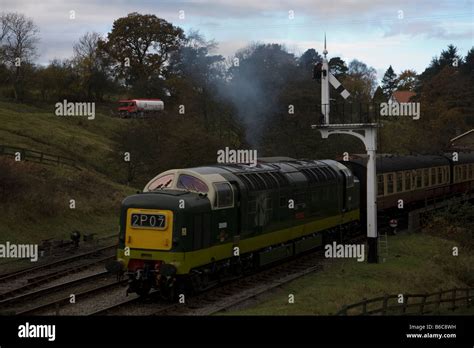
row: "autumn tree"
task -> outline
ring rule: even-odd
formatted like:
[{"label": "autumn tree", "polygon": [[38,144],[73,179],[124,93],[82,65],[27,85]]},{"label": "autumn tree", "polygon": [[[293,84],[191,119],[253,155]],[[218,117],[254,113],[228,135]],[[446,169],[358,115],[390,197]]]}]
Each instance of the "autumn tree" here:
[{"label": "autumn tree", "polygon": [[309,73],[311,73],[312,70],[315,63],[322,61],[322,57],[315,49],[311,48],[307,50],[298,58],[298,65],[303,69]]},{"label": "autumn tree", "polygon": [[369,103],[375,90],[377,85],[376,76],[376,70],[372,67],[367,66],[366,64],[354,58],[349,64],[347,73],[345,79],[342,81],[345,87],[351,94],[353,100],[360,103]]},{"label": "autumn tree", "polygon": [[151,97],[163,95],[164,80],[167,74],[169,60],[171,53],[179,48],[184,38],[183,30],[154,15],[144,15],[137,13],[132,13],[125,17],[120,18],[114,21],[113,27],[106,40],[99,40],[98,47],[113,61],[115,74],[125,85],[131,87],[136,95]]},{"label": "autumn tree", "polygon": [[417,74],[414,70],[407,69],[403,71],[402,71],[398,77],[397,83],[397,90],[406,91],[414,91],[416,84],[418,79]]},{"label": "autumn tree", "polygon": [[330,59],[328,63],[330,71],[335,77],[339,79],[343,79],[348,71],[348,68],[345,62],[339,57],[334,57]]}]

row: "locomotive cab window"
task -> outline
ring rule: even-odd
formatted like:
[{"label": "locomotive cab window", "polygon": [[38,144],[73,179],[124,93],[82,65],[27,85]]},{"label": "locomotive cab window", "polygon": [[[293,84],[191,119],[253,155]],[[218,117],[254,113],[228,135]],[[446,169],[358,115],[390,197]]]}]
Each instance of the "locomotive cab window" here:
[{"label": "locomotive cab window", "polygon": [[216,192],[216,198],[214,204],[215,207],[219,208],[223,208],[232,207],[233,205],[233,192],[230,184],[225,182],[223,183],[214,183],[214,187]]},{"label": "locomotive cab window", "polygon": [[157,189],[167,188],[171,187],[174,179],[174,174],[167,174],[157,179],[149,185],[148,190],[150,191],[159,190]]},{"label": "locomotive cab window", "polygon": [[177,188],[185,189],[190,191],[206,193],[209,191],[208,186],[201,180],[195,177],[190,175],[182,174],[181,176],[180,174],[177,184]]}]

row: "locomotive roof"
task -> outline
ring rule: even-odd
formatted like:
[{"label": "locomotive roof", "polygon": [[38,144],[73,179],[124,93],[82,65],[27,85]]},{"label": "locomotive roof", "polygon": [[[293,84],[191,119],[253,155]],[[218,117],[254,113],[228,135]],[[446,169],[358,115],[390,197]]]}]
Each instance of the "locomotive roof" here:
[{"label": "locomotive roof", "polygon": [[[457,152],[458,156],[458,161],[454,163],[460,164],[467,163],[474,163],[474,152]],[[453,152],[449,153],[446,153],[445,156],[452,160],[453,156]]]},{"label": "locomotive roof", "polygon": [[[449,159],[443,156],[431,155],[409,155],[405,156],[385,155],[378,155],[376,162],[376,170],[381,173],[407,170],[433,167],[449,165]],[[367,163],[367,155],[356,155],[359,157],[342,163],[354,163],[366,167]]]}]

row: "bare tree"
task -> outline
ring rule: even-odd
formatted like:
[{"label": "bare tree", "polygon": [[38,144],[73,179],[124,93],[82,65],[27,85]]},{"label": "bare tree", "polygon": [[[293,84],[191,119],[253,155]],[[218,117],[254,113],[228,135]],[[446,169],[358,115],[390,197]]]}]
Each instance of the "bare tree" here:
[{"label": "bare tree", "polygon": [[2,43],[8,32],[8,29],[6,19],[6,15],[4,14],[0,14],[0,44]]},{"label": "bare tree", "polygon": [[85,34],[74,44],[73,49],[75,58],[84,59],[88,59],[92,61],[96,59],[97,55],[97,48],[98,42],[101,38],[100,34],[96,32],[89,32]]},{"label": "bare tree", "polygon": [[38,41],[37,35],[39,31],[38,27],[34,23],[31,19],[22,14],[16,13],[8,13],[1,16],[1,49],[4,63],[9,66],[11,73],[10,78],[14,91],[16,100],[22,100],[24,93],[24,80],[25,76],[24,69],[20,68],[26,64],[30,64],[32,60],[36,55],[36,45]]},{"label": "bare tree", "polygon": [[88,32],[81,37],[73,46],[74,55],[73,62],[75,68],[79,75],[79,83],[81,88],[86,94],[86,98],[95,98],[95,100],[101,100],[105,91],[111,87],[111,78],[110,65],[103,53],[98,48],[98,44],[101,39],[101,34],[94,32]]}]

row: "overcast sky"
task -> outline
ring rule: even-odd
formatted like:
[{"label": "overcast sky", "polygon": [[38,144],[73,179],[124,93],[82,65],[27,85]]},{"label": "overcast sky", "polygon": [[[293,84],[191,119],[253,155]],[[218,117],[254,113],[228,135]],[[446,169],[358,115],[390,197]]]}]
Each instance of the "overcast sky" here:
[{"label": "overcast sky", "polygon": [[[377,69],[380,78],[390,64],[398,74],[403,69],[414,69],[421,73],[433,57],[437,55],[451,43],[457,46],[461,54],[465,55],[474,44],[473,20],[474,16],[474,0],[433,1],[423,0],[380,1],[362,0],[284,0],[280,1],[258,0],[225,0],[221,1],[205,0],[183,1],[153,0],[112,0],[108,1],[92,0],[0,0],[0,12],[19,12],[31,17],[40,29],[39,63],[45,64],[54,58],[67,58],[71,56],[73,43],[87,31],[96,31],[105,36],[111,29],[114,20],[130,13],[154,14],[171,22],[187,31],[191,29],[198,30],[208,39],[215,39],[219,45],[215,52],[227,57],[250,42],[278,43],[283,44],[292,52],[299,55],[311,47],[322,53],[324,32],[327,34],[329,57],[339,56],[348,62],[356,58]],[[70,19],[70,11],[75,11],[75,19]],[[184,11],[185,19],[179,19],[180,11]]]}]

